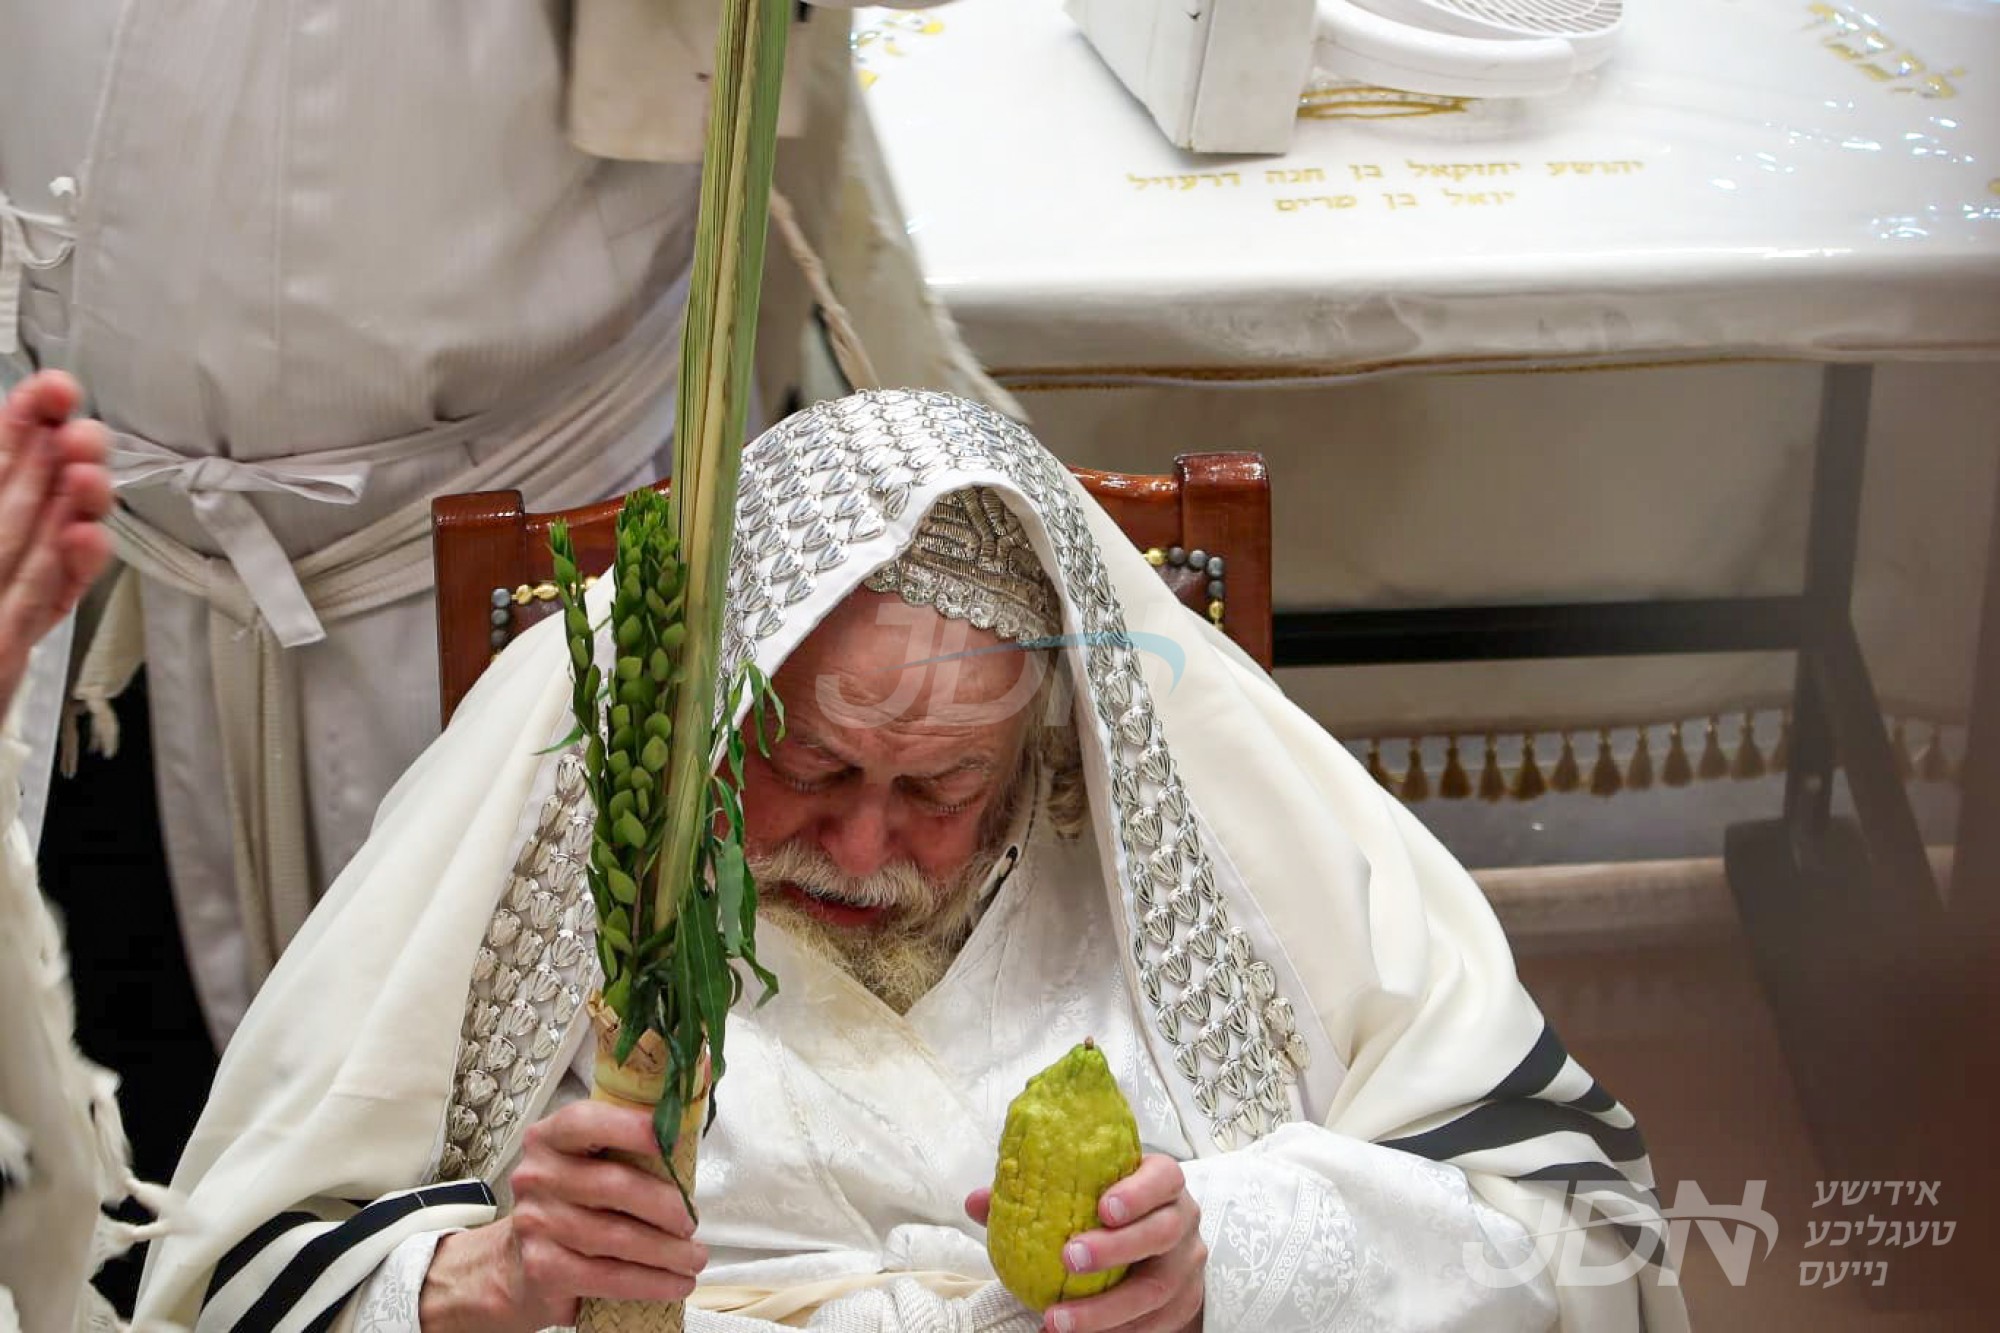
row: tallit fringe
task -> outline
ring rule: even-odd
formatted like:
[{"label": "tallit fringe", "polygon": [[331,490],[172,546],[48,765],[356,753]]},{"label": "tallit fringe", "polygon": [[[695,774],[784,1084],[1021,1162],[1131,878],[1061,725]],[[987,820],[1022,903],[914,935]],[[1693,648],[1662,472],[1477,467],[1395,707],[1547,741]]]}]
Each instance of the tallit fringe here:
[{"label": "tallit fringe", "polygon": [[28,1144],[24,1133],[18,1124],[0,1114],[0,1186],[22,1186],[29,1181],[31,1174],[31,1163]]},{"label": "tallit fringe", "polygon": [[[153,1221],[141,1223],[128,1222],[105,1215],[99,1217],[92,1239],[91,1270],[93,1278],[106,1264],[129,1253],[134,1247],[172,1234],[180,1199],[170,1191],[141,1181],[126,1172],[120,1190],[112,1191],[107,1204],[130,1198],[155,1215]],[[186,1333],[180,1326],[155,1320],[128,1322],[92,1287],[87,1290],[85,1308],[80,1312],[79,1325],[91,1333]]]},{"label": "tallit fringe", "polygon": [[[90,1240],[89,1270],[92,1276],[137,1245],[170,1233],[180,1209],[180,1198],[169,1189],[137,1179],[131,1168],[131,1152],[118,1100],[119,1080],[115,1073],[91,1062],[74,1042],[75,1019],[67,951],[59,919],[43,903],[20,928],[32,933],[28,942],[40,965],[35,988],[37,1013],[7,1017],[31,1022],[64,1046],[64,1054],[54,1073],[73,1118],[65,1133],[85,1137],[93,1159],[95,1193],[102,1209],[132,1200],[152,1216],[149,1222],[127,1222],[100,1211]],[[94,1288],[87,1285],[79,1308],[78,1329],[110,1333],[134,1333]],[[0,1117],[0,1173],[24,1181],[32,1165],[24,1134]],[[16,1313],[0,1306],[0,1333],[6,1333],[6,1320]]]},{"label": "tallit fringe", "polygon": [[116,755],[120,740],[119,721],[111,703],[127,688],[144,662],[144,632],[138,573],[128,564],[119,569],[94,631],[85,645],[81,665],[63,716],[59,750],[60,770],[65,777],[75,777],[82,753],[81,718],[89,717],[92,752],[107,758]]},{"label": "tallit fringe", "polygon": [[[129,1253],[134,1247],[172,1233],[181,1200],[171,1189],[139,1180],[130,1170],[130,1147],[117,1098],[119,1080],[113,1072],[87,1063],[91,1126],[95,1136],[100,1202],[107,1208],[130,1199],[152,1216],[151,1222],[129,1222],[101,1212],[92,1235],[90,1268],[93,1276],[108,1263]],[[93,1333],[141,1333],[121,1319],[115,1310],[91,1289],[84,1322]],[[154,1323],[149,1328],[156,1333],[171,1327]],[[83,1065],[81,1054],[74,1056]]]},{"label": "tallit fringe", "polygon": [[[1431,799],[1529,802],[1547,795],[1586,791],[1600,799],[1662,786],[1677,788],[1723,781],[1752,781],[1784,773],[1788,767],[1792,719],[1789,711],[1746,708],[1721,710],[1704,718],[1671,718],[1555,730],[1361,736],[1352,744],[1365,747],[1365,766],[1378,785],[1411,804]],[[1885,713],[1897,771],[1906,783],[1936,785],[1960,783],[1965,739],[1962,722],[1912,711]],[[1665,735],[1665,758],[1655,768],[1654,736]],[[1478,745],[1476,783],[1466,750]],[[1701,727],[1697,753],[1689,738],[1696,726]],[[1543,754],[1556,749],[1554,763],[1545,770]],[[1441,758],[1441,775],[1434,783],[1430,769]],[[1587,765],[1579,745],[1591,745]]]},{"label": "tallit fringe", "polygon": [[77,690],[64,710],[60,732],[59,767],[64,778],[75,778],[83,750],[81,720],[87,717],[90,725],[90,752],[101,757],[116,757],[121,737],[120,725],[110,700],[102,690]]}]

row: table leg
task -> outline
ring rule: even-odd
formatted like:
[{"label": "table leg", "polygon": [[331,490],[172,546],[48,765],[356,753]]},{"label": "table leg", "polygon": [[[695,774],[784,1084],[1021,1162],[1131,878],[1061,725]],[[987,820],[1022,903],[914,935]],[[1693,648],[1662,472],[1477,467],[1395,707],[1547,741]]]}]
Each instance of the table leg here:
[{"label": "table leg", "polygon": [[1802,642],[1797,665],[1793,707],[1792,750],[1784,801],[1785,819],[1803,856],[1826,831],[1830,815],[1836,757],[1833,717],[1812,658],[1838,636],[1848,632],[1865,462],[1872,367],[1835,365],[1824,373],[1813,473],[1804,580]]},{"label": "table leg", "polygon": [[1989,534],[1983,600],[1965,752],[1960,771],[1961,802],[1953,870],[1950,882],[1950,910],[1955,929],[1990,946],[2000,935],[2000,468],[1996,468],[1996,493]]},{"label": "table leg", "polygon": [[[1852,623],[1850,602],[1860,509],[1869,383],[1865,366],[1827,371],[1813,485],[1794,718],[1794,754],[1782,820],[1732,827],[1727,836],[1727,872],[1823,1170],[1841,1181],[1940,1181],[1966,1249],[1869,1252],[1866,1257],[1895,1263],[1895,1290],[1869,1296],[1887,1305],[1960,1310],[1984,1298],[1986,1250],[2000,1233],[1994,1207],[1995,1173],[1970,1146],[1986,1136],[1999,1069],[1980,1004],[1990,951],[1947,919]],[[2000,706],[2000,539],[1990,555],[1964,832],[1989,837],[1993,795]],[[1962,909],[1991,903],[1991,861],[2000,845],[1974,842]],[[1834,768],[1843,770],[1859,823],[1830,818]]]}]

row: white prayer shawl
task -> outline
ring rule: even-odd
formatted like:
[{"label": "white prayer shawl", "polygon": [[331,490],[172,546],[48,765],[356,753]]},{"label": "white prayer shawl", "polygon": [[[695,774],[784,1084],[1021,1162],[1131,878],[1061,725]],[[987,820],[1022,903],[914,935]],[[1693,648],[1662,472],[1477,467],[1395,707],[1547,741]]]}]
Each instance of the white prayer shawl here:
[{"label": "white prayer shawl", "polygon": [[33,858],[18,820],[18,776],[28,750],[18,740],[0,733],[0,1012],[6,1016],[0,1047],[0,1328],[20,1327],[28,1333],[67,1333],[76,1326],[89,1271],[89,1249],[100,1194],[91,1123],[90,1071],[74,1058],[68,983],[56,930],[36,887]]},{"label": "white prayer shawl", "polygon": [[[1027,1079],[1085,1036],[1094,1038],[1133,1105],[1144,1147],[1184,1161],[1193,1156],[1164,1075],[1151,1056],[1131,994],[1114,967],[1116,937],[1094,844],[1056,840],[1043,819],[1030,828],[1027,812],[990,871],[979,924],[939,984],[901,1017],[844,972],[767,927],[759,950],[786,981],[774,1002],[741,1011],[731,1025],[725,1107],[699,1158],[700,1232],[712,1255],[696,1300],[699,1309],[769,1322],[805,1314],[834,1329],[1012,1328],[1028,1333],[1038,1322],[998,1290],[980,1234],[962,1211],[965,1193],[993,1181],[996,1128]],[[1476,1198],[1462,1173],[1422,1159],[1300,1124],[1245,1151],[1190,1161],[1187,1169],[1212,1254],[1207,1317],[1212,1328],[1258,1328],[1264,1333],[1323,1333],[1351,1310],[1398,1329],[1445,1327],[1477,1313],[1483,1333],[1548,1328],[1555,1306],[1546,1283],[1497,1294],[1478,1286],[1460,1258],[1466,1244],[1526,1255],[1523,1229]],[[356,1321],[370,1333],[420,1333],[414,1314],[436,1233],[406,1240],[355,1298]],[[548,1106],[588,1096],[593,1046],[583,1046]]]},{"label": "white prayer shawl", "polygon": [[116,1313],[88,1281],[103,1261],[124,1252],[134,1241],[159,1234],[161,1223],[135,1226],[99,1212],[130,1194],[157,1208],[166,1196],[132,1178],[114,1076],[83,1057],[74,1043],[74,1009],[66,948],[59,923],[37,886],[34,859],[19,814],[19,778],[29,749],[4,726],[0,726],[0,1235],[0,1333],[66,1333],[117,1329]]},{"label": "white prayer shawl", "polygon": [[[1469,1187],[1569,1267],[1553,1270],[1566,1329],[1679,1329],[1686,1317],[1665,1260],[1644,1149],[1630,1115],[1570,1060],[1516,979],[1504,937],[1470,877],[1230,643],[1183,608],[1072,477],[1017,425],[946,395],[886,392],[813,407],[766,434],[746,453],[723,660],[774,668],[865,575],[896,555],[936,496],[972,483],[996,487],[1016,506],[1062,594],[1099,871],[1116,970],[1172,1116],[1197,1164],[1275,1155],[1316,1169],[1356,1223],[1370,1216],[1367,1156],[1429,1158],[1461,1171]],[[586,1034],[578,1016],[589,979],[590,904],[570,857],[589,841],[575,759],[542,754],[568,728],[566,653],[555,630],[538,626],[490,667],[449,728],[389,795],[373,835],[281,961],[228,1052],[175,1184],[192,1195],[196,1230],[151,1254],[140,1314],[239,1330],[315,1327],[408,1235],[486,1221],[523,1127],[543,1111]],[[1519,1310],[1537,1278],[1492,1291],[1492,1310]],[[1606,1211],[1632,1225],[1554,1235]],[[754,1094],[726,1080],[723,1106]]]}]

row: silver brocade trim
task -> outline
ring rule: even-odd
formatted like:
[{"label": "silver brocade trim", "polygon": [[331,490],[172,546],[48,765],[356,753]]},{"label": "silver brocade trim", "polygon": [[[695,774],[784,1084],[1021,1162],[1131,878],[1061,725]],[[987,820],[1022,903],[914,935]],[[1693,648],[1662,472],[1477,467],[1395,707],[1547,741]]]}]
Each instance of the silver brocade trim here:
[{"label": "silver brocade trim", "polygon": [[594,815],[586,792],[582,759],[573,750],[558,759],[554,793],[544,802],[538,823],[517,857],[508,889],[494,913],[475,957],[472,984],[463,1017],[452,1095],[445,1117],[445,1144],[433,1177],[436,1181],[486,1177],[524,1119],[527,1101],[548,1077],[566,1031],[584,1004],[594,958],[595,915],[583,866],[575,853],[588,847]]},{"label": "silver brocade trim", "polygon": [[[1289,1119],[1289,1090],[1309,1057],[1289,1002],[1276,996],[1274,974],[1230,920],[1193,810],[1126,632],[1124,614],[1060,464],[1020,426],[975,404],[931,391],[872,391],[813,406],[772,429],[744,450],[719,678],[729,681],[828,573],[904,514],[916,490],[944,468],[1007,479],[1042,517],[1056,558],[1055,575],[1078,611],[1092,704],[1107,757],[1115,828],[1124,856],[1122,881],[1139,990],[1215,1139],[1226,1147],[1270,1132]],[[484,1174],[517,1126],[587,982],[594,915],[581,865],[593,819],[576,754],[565,754],[535,834],[527,840],[475,963],[438,1180]]]},{"label": "silver brocade trim", "polygon": [[871,573],[863,582],[871,591],[896,593],[910,605],[934,607],[941,614],[990,631],[1005,640],[1043,639],[1061,633],[1061,607],[1018,518],[991,488],[978,487],[942,496],[919,525],[911,544],[894,560]]},{"label": "silver brocade trim", "polygon": [[905,512],[915,492],[943,469],[1003,478],[1024,494],[1045,525],[1057,564],[1053,574],[1078,612],[1092,703],[1109,764],[1115,827],[1125,855],[1123,882],[1139,988],[1217,1140],[1226,1145],[1265,1134],[1289,1118],[1289,1089],[1308,1056],[1289,1005],[1267,990],[1271,970],[1256,960],[1247,936],[1232,925],[1196,820],[1133,650],[1124,639],[1125,619],[1088,526],[1057,460],[1017,424],[975,404],[932,391],[871,391],[816,405],[779,424],[744,451],[721,666],[726,680],[784,623],[784,611],[810,595],[819,575],[840,565],[853,545],[878,536]]}]

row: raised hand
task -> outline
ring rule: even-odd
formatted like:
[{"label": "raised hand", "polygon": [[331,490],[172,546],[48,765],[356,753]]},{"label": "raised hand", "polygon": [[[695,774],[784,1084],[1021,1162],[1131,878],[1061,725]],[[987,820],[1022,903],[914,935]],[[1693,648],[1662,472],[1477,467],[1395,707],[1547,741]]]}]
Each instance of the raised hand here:
[{"label": "raised hand", "polygon": [[657,1152],[649,1114],[635,1109],[590,1101],[574,1103],[526,1130],[522,1159],[510,1176],[513,1210],[494,1224],[445,1237],[438,1246],[420,1297],[419,1323],[427,1333],[458,1329],[533,1331],[573,1325],[581,1298],[662,1301],[686,1300],[707,1260],[707,1249],[693,1239],[694,1225],[677,1187],[638,1168],[599,1155],[610,1149],[646,1156]]},{"label": "raised hand", "polygon": [[[1149,1153],[1135,1172],[1104,1193],[1097,1208],[1104,1227],[1072,1237],[1065,1248],[1065,1262],[1073,1273],[1091,1272],[1122,1265],[1129,1266],[1125,1278],[1116,1286],[1096,1296],[1060,1303],[1044,1311],[1044,1329],[1059,1333],[1196,1333],[1203,1318],[1207,1249],[1199,1234],[1200,1210],[1188,1192],[1181,1166],[1169,1156]],[[975,1190],[966,1201],[967,1214],[982,1227],[987,1224],[991,1191]]]},{"label": "raised hand", "polygon": [[57,372],[44,372],[27,379],[9,394],[0,410],[0,717],[5,715],[21,682],[34,644],[61,621],[110,560],[111,539],[100,523],[112,505],[110,477],[105,468],[106,432],[97,422],[71,419],[82,399],[74,379]]}]

